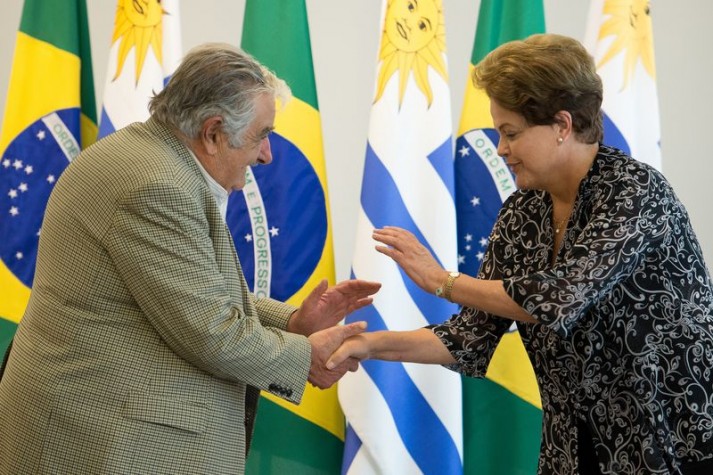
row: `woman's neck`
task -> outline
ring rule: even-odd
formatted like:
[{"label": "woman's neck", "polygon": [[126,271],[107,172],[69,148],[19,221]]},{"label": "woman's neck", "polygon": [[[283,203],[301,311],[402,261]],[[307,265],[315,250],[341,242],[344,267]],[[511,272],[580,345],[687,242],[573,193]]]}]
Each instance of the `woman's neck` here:
[{"label": "woman's neck", "polygon": [[569,145],[570,151],[563,160],[563,164],[556,176],[551,185],[547,190],[551,196],[555,209],[566,210],[571,210],[577,196],[580,184],[591,168],[599,148],[598,143],[591,144],[577,143],[573,143]]}]

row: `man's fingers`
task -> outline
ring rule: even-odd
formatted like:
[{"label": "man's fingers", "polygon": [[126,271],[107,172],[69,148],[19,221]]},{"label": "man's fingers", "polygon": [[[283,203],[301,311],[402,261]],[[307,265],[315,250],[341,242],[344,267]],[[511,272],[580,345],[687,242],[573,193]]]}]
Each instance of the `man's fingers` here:
[{"label": "man's fingers", "polygon": [[306,299],[306,300],[313,299],[319,299],[321,296],[326,290],[328,286],[328,282],[327,279],[322,279],[319,283],[310,293]]},{"label": "man's fingers", "polygon": [[346,362],[347,366],[347,370],[351,372],[354,372],[358,370],[360,361],[356,358],[350,357]]},{"label": "man's fingers", "polygon": [[347,309],[347,314],[351,313],[354,311],[369,305],[373,302],[373,298],[369,297],[365,297],[367,298],[362,298],[358,300],[350,306],[351,307]]},{"label": "man's fingers", "polygon": [[346,295],[352,296],[362,296],[375,294],[381,287],[381,283],[356,279],[351,280],[343,281],[336,285],[334,288]]}]

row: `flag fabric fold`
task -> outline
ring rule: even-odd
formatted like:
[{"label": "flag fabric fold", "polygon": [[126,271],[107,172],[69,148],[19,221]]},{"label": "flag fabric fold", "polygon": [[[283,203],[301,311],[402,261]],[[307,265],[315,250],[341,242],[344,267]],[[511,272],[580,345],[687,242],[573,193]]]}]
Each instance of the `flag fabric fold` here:
[{"label": "flag fabric fold", "polygon": [[0,355],[4,354],[27,305],[33,280],[37,250],[46,203],[54,184],[68,164],[77,156],[80,150],[94,142],[97,134],[96,114],[87,13],[85,0],[25,0],[14,54],[0,139]]},{"label": "flag fabric fold", "polygon": [[[376,91],[371,111],[352,273],[354,277],[381,281],[383,285],[372,306],[356,311],[347,321],[367,320],[368,331],[413,329],[444,320],[457,310],[456,306],[420,289],[388,258],[374,251],[372,230],[388,225],[400,226],[412,231],[429,249],[445,268],[456,269],[456,253],[453,154],[450,97],[446,64],[445,28],[442,2],[438,0],[413,3],[390,0],[384,3]],[[356,373],[348,373],[339,384],[339,397],[348,423],[342,473],[395,473],[456,474],[462,472],[461,385],[457,374],[439,366],[365,360]]]},{"label": "flag fabric fold", "polygon": [[[246,0],[241,47],[287,82],[294,95],[286,105],[278,104],[274,132],[269,136],[273,159],[269,166],[249,168],[245,189],[230,196],[227,219],[248,284],[257,297],[271,297],[297,306],[323,278],[333,285],[335,273],[321,125],[313,67],[309,27],[305,1],[276,2],[271,0]],[[254,435],[247,463],[247,474],[265,473],[333,474],[339,470],[344,441],[344,417],[338,403],[336,387],[320,390],[308,385],[300,405],[296,406],[266,393],[262,393]]]},{"label": "flag fabric fold", "polygon": [[660,170],[662,166],[660,144],[660,124],[656,81],[652,21],[649,0],[591,0],[584,43],[595,59],[598,73],[602,79],[604,91],[602,108],[604,112],[604,143],[619,148],[633,157]]},{"label": "flag fabric fold", "polygon": [[149,117],[148,103],[152,96],[163,89],[170,76],[180,63],[182,55],[179,0],[149,0],[145,2],[132,2],[125,0],[118,0],[107,69],[103,98],[103,103],[99,125],[99,139],[133,122],[144,121]]},{"label": "flag fabric fold", "polygon": [[[545,31],[543,4],[541,0],[481,0],[471,61],[455,148],[456,201],[458,228],[458,254],[459,270],[471,276],[477,275],[495,220],[503,202],[516,189],[513,176],[502,158],[497,155],[498,133],[494,129],[489,109],[490,103],[484,92],[475,88],[470,78],[475,65],[499,45]],[[531,364],[514,324],[511,332],[504,335],[493,357],[485,379],[463,378],[464,469],[466,473],[481,474],[527,474],[536,472],[541,434],[541,404],[537,384]]]}]

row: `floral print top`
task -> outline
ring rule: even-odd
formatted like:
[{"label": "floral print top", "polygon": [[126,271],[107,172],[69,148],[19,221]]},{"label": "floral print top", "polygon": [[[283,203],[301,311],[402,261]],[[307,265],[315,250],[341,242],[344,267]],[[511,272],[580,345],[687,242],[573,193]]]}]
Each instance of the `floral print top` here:
[{"label": "floral print top", "polygon": [[[713,295],[710,276],[685,209],[661,173],[613,148],[602,146],[591,168],[581,184],[563,241],[553,266],[552,202],[546,191],[518,190],[503,204],[478,276],[484,279],[502,279],[507,293],[539,322],[517,324],[537,377],[543,406],[543,432],[538,474],[577,474],[577,421],[589,428],[601,470],[605,473],[680,474],[681,464],[713,458]],[[512,322],[466,306],[445,323],[431,327],[458,362],[450,368],[470,376],[483,377],[500,338]]]}]

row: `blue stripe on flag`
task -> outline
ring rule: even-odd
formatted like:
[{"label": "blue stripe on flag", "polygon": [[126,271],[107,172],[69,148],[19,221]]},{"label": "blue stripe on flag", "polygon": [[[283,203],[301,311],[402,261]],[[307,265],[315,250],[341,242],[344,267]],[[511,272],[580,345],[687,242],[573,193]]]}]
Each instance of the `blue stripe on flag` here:
[{"label": "blue stripe on flag", "polygon": [[[369,189],[379,191],[367,193],[367,187],[363,187],[361,200],[363,210],[375,227],[379,228],[390,225],[398,226],[413,232],[416,237],[438,261],[437,256],[411,217],[394,181],[387,170],[370,145],[367,145],[364,176],[368,177]],[[404,284],[409,294],[422,315],[431,324],[440,323],[457,309],[455,305],[426,292],[419,288],[406,274],[403,270],[399,269]],[[450,153],[450,147],[446,151],[442,145],[436,152],[443,151]],[[432,164],[437,160],[431,159]],[[435,153],[428,156],[433,157]],[[439,265],[443,266],[440,260]],[[388,202],[388,206],[383,205]]]},{"label": "blue stripe on flag", "polygon": [[626,139],[617,126],[606,113],[603,113],[603,118],[604,136],[603,143],[621,150],[628,155],[631,155],[630,147]]},{"label": "blue stripe on flag", "polygon": [[98,138],[102,138],[116,131],[115,127],[106,112],[106,108],[102,107],[98,133]]},{"label": "blue stripe on flag", "polygon": [[342,465],[341,474],[345,475],[348,471],[355,457],[362,445],[362,441],[358,436],[351,425],[347,425],[345,433],[344,451]]},{"label": "blue stripe on flag", "polygon": [[[408,451],[424,474],[462,473],[462,465],[457,448],[449,432],[417,387],[401,363],[367,360],[360,363],[379,389],[389,407],[399,433]],[[354,321],[363,320],[367,321],[369,331],[389,330],[381,316],[372,304],[353,313],[349,320]],[[429,437],[422,437],[422,434],[429,434]],[[439,454],[435,458],[432,454]]]}]

